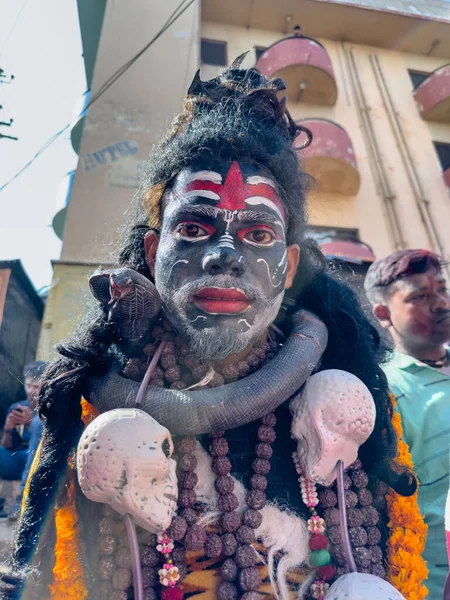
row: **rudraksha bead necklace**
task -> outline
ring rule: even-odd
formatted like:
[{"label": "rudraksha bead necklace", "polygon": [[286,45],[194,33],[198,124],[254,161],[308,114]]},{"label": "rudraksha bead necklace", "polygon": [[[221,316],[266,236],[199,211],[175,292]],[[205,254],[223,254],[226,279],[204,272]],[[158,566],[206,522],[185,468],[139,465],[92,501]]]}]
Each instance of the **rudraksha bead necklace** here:
[{"label": "rudraksha bead necklace", "polygon": [[[275,432],[276,416],[272,413],[263,418],[258,430],[258,441],[247,496],[247,506],[241,516],[231,474],[231,463],[228,457],[228,443],[221,432],[211,434],[210,453],[221,515],[218,532],[207,533],[198,523],[195,487],[198,481],[195,438],[175,439],[179,487],[179,510],[166,534],[160,537],[141,531],[140,538],[145,600],[182,600],[184,594],[180,585],[186,574],[185,559],[186,550],[201,551],[210,559],[225,557],[221,569],[221,580],[217,593],[218,600],[258,600],[261,580],[256,564],[258,556],[252,545],[256,540],[255,531],[262,523],[261,509],[266,505],[266,489]],[[151,331],[155,340],[144,347],[144,357],[129,358],[123,374],[140,381],[157,349],[159,340],[166,339],[166,345],[150,385],[180,389],[199,384],[214,387],[237,380],[255,371],[276,353],[277,343],[273,340],[257,343],[245,360],[236,364],[213,369],[192,355],[171,330],[171,325],[165,322]],[[383,553],[380,547],[381,533],[377,526],[380,510],[384,510],[386,489],[381,482],[377,482],[375,496],[367,489],[369,479],[358,461],[345,473],[346,499],[352,547],[360,571],[384,577]],[[330,580],[347,572],[340,534],[336,492],[329,488],[320,488],[318,495],[315,489],[301,482],[303,501],[313,512],[307,526],[313,529],[310,544],[313,558],[317,554],[318,579],[311,588],[312,598],[323,598]],[[102,600],[127,600],[131,587],[131,565],[125,530],[118,514],[105,506],[105,516],[100,525],[100,596]],[[325,526],[335,567],[324,557],[328,550],[328,542],[322,540],[320,526]],[[323,519],[314,511],[317,504],[323,511]]]}]

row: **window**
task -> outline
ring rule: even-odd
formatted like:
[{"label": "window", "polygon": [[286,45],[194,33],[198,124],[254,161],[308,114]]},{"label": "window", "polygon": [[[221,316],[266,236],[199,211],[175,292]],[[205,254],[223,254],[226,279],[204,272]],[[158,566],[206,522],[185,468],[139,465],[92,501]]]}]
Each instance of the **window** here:
[{"label": "window", "polygon": [[266,47],[262,47],[256,46],[255,49],[256,61],[258,61],[267,49]]},{"label": "window", "polygon": [[218,66],[227,66],[227,46],[226,42],[201,39],[201,63]]},{"label": "window", "polygon": [[450,166],[450,143],[434,142],[434,145],[443,171],[446,171]]},{"label": "window", "polygon": [[409,70],[408,72],[412,81],[414,90],[418,88],[421,83],[427,79],[430,74],[428,73],[417,71]]}]

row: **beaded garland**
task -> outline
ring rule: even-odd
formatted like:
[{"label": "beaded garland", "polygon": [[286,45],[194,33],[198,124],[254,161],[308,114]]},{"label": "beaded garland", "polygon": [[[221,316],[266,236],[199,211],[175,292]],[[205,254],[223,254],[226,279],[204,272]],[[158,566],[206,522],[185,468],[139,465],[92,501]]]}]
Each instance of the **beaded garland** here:
[{"label": "beaded garland", "polygon": [[[316,484],[307,479],[301,469],[297,453],[293,452],[293,460],[298,474],[302,498],[312,514],[307,523],[311,536],[309,542],[312,566],[317,567],[317,577],[310,589],[310,596],[316,600],[323,600],[330,584],[334,579],[349,572],[341,539],[339,511],[336,507],[337,503],[337,495],[334,489],[322,487],[318,493]],[[380,546],[382,535],[378,525],[380,518],[379,510],[384,510],[386,506],[385,497],[388,491],[387,485],[380,481],[376,481],[373,486],[374,494],[366,487],[369,483],[369,478],[362,468],[359,458],[344,473],[345,500],[348,513],[349,535],[356,562],[360,572],[372,574],[384,579],[386,574],[383,564],[383,552]],[[318,505],[324,510],[324,518],[320,517],[315,510]],[[339,566],[332,566],[332,556]],[[331,542],[331,555],[328,546]]]},{"label": "beaded garland", "polygon": [[[179,513],[175,516],[169,529],[160,538],[142,531],[139,535],[145,594],[145,600],[181,600],[184,596],[181,584],[186,574],[185,555],[190,550],[203,551],[207,558],[224,558],[221,569],[221,580],[217,592],[218,600],[256,600],[261,581],[256,565],[257,556],[252,544],[255,540],[254,530],[262,523],[261,511],[266,502],[265,492],[272,453],[271,445],[275,438],[276,415],[270,414],[263,419],[258,431],[258,439],[247,498],[247,506],[242,516],[237,512],[238,500],[233,492],[234,486],[228,454],[228,443],[221,431],[210,434],[210,451],[221,518],[218,531],[208,533],[197,522],[199,517],[195,488],[197,480],[196,439],[186,437],[175,440],[179,487]],[[144,350],[145,358],[137,357],[129,359],[124,369],[124,375],[140,380],[157,348],[158,340],[166,339],[167,343],[150,385],[169,386],[177,390],[200,383],[212,387],[236,380],[254,371],[275,353],[277,345],[273,340],[255,345],[245,361],[212,371],[211,366],[200,363],[175,336],[166,322],[153,329],[154,342],[147,344]],[[314,486],[298,473],[303,501],[311,513],[308,523],[312,565],[317,568],[317,578],[310,588],[310,598],[323,599],[331,582],[337,577],[348,572],[340,535],[336,493],[333,489]],[[385,510],[387,486],[379,482],[367,490],[369,480],[358,459],[345,473],[344,481],[352,547],[360,571],[384,576],[383,551],[379,545],[382,536],[378,526],[379,512]],[[113,544],[103,521],[100,528],[103,538],[100,543],[102,584],[100,597],[110,600],[125,600],[131,584],[131,565],[127,565],[126,538]]]},{"label": "beaded garland", "polygon": [[[231,463],[228,457],[228,443],[221,432],[211,433],[210,451],[212,458],[212,470],[216,477],[215,486],[218,496],[218,507],[222,514],[220,521],[220,534],[207,532],[197,524],[198,515],[194,507],[197,500],[195,490],[198,478],[195,472],[197,461],[195,455],[196,442],[194,438],[185,437],[175,441],[179,487],[179,514],[175,516],[168,531],[161,535],[156,550],[163,555],[163,566],[158,570],[159,582],[162,588],[161,599],[166,600],[182,600],[183,592],[179,585],[184,575],[182,566],[175,564],[177,556],[184,557],[186,550],[203,550],[208,558],[226,557],[221,568],[222,579],[217,591],[219,600],[233,600],[240,597],[244,600],[255,600],[262,581],[256,567],[257,555],[251,544],[256,540],[254,531],[262,522],[261,510],[266,504],[265,492],[272,453],[271,443],[275,440],[276,416],[272,413],[262,419],[258,432],[258,443],[256,447],[256,456],[252,464],[253,473],[247,498],[247,507],[242,516],[237,511],[239,501],[233,492],[234,481],[230,474]],[[212,387],[234,381],[255,371],[276,352],[277,344],[272,338],[267,342],[258,342],[246,358],[234,365],[227,365],[219,369],[211,370],[211,365],[204,364],[190,354],[186,347],[175,338],[169,323],[164,322],[151,331],[155,341],[163,339],[167,342],[158,365],[149,384],[161,387],[170,384],[171,389],[184,389],[190,385],[196,385],[200,377],[203,384]],[[129,359],[124,369],[124,375],[140,381],[157,348],[157,343],[149,343],[144,348],[145,358],[137,357]],[[156,589],[151,590],[147,585],[145,589],[146,600],[156,598]],[[155,548],[153,537],[150,542],[150,548]],[[143,552],[144,560],[148,550],[144,548]]]},{"label": "beaded garland", "polygon": [[293,452],[293,458],[299,481],[302,499],[310,511],[311,515],[307,522],[308,531],[310,532],[309,546],[311,551],[311,562],[312,566],[317,567],[317,578],[311,586],[310,591],[312,598],[319,600],[323,600],[329,588],[329,584],[327,582],[333,579],[335,575],[335,569],[331,564],[331,556],[328,550],[328,540],[325,534],[326,525],[324,519],[317,514],[316,508],[319,503],[318,493],[315,484],[306,478],[301,468],[297,452]]}]

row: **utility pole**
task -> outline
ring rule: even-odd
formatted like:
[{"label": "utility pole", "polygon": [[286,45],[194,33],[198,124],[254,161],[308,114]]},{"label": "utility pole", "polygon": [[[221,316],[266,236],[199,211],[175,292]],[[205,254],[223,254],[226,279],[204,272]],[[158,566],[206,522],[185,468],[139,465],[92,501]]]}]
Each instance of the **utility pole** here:
[{"label": "utility pole", "polygon": [[[14,75],[7,76],[4,70],[0,68],[0,84],[11,84],[14,79]],[[0,121],[0,126],[7,127],[11,127],[14,121],[11,117],[8,122],[6,121]],[[3,139],[8,139],[16,141],[19,139],[13,136],[4,134],[0,132],[0,139],[5,138]],[[0,111],[3,110],[3,106],[0,104]]]}]

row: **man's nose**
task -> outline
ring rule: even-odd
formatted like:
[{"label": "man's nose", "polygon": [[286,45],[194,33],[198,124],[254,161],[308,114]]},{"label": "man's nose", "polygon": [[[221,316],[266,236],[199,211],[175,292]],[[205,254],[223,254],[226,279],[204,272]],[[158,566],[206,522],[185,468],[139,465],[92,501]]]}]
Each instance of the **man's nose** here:
[{"label": "man's nose", "polygon": [[435,311],[445,311],[450,310],[450,297],[448,293],[436,293],[433,300],[433,305],[432,310]]},{"label": "man's nose", "polygon": [[245,262],[243,256],[239,255],[234,249],[225,247],[217,247],[206,254],[202,262],[202,267],[205,272],[210,275],[217,275],[224,274],[236,276],[241,276],[245,271]]}]

